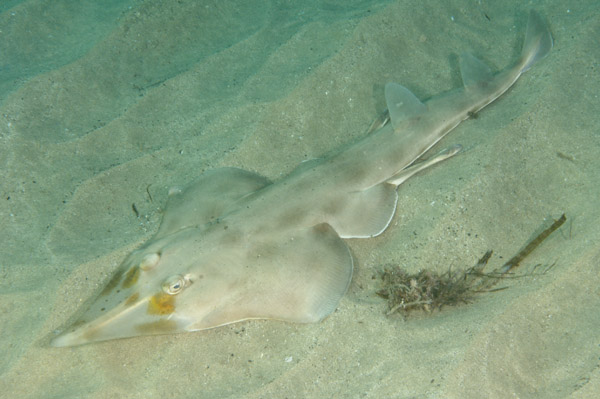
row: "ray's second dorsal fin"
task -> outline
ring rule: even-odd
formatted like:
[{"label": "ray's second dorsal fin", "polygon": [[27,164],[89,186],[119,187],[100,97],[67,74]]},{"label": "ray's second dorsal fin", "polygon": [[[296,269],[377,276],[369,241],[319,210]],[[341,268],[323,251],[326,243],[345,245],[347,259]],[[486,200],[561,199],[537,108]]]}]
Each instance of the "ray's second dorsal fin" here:
[{"label": "ray's second dorsal fin", "polygon": [[476,85],[479,85],[485,82],[489,82],[492,78],[492,74],[490,69],[487,65],[470,53],[462,53],[460,59],[460,71],[464,87],[467,89]]},{"label": "ray's second dorsal fin", "polygon": [[410,90],[403,86],[396,83],[387,83],[385,87],[385,96],[391,122],[395,130],[399,129],[406,120],[411,119],[423,113],[427,110],[427,106],[420,101]]}]

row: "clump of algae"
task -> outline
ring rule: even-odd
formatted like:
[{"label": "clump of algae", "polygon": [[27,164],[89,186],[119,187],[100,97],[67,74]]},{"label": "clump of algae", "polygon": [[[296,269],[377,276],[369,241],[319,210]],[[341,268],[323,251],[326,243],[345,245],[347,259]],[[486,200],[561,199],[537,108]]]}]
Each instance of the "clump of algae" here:
[{"label": "clump of algae", "polygon": [[[415,310],[424,310],[428,312],[447,306],[452,306],[471,302],[478,293],[496,291],[504,288],[492,288],[503,278],[512,277],[511,272],[519,265],[521,261],[543,242],[546,238],[566,221],[564,213],[560,218],[530,241],[512,258],[500,268],[489,273],[483,272],[493,252],[489,249],[481,258],[476,265],[465,270],[449,270],[442,274],[427,270],[422,270],[415,274],[408,273],[398,266],[387,266],[380,272],[381,288],[376,294],[388,300],[388,316],[401,311],[405,313]],[[547,273],[553,264],[542,273]]]}]

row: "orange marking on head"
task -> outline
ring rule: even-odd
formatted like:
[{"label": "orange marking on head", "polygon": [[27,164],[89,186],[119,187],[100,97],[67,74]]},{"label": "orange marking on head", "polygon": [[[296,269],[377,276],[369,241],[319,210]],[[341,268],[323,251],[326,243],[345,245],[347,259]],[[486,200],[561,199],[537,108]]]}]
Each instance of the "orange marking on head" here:
[{"label": "orange marking on head", "polygon": [[163,292],[159,292],[150,298],[148,305],[147,313],[153,315],[167,315],[173,313],[175,310],[175,296],[169,295]]}]

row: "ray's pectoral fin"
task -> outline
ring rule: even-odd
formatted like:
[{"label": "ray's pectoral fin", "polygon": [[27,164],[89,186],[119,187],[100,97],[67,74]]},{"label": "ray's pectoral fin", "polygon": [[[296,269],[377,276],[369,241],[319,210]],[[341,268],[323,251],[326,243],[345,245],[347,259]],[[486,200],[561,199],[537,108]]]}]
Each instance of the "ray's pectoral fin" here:
[{"label": "ray's pectoral fin", "polygon": [[223,212],[235,202],[241,198],[270,184],[269,180],[257,174],[236,168],[220,168],[205,172],[194,182],[182,190],[176,189],[171,189],[163,219],[156,237],[162,237],[187,227],[200,226],[215,220],[221,216]]},{"label": "ray's pectoral fin", "polygon": [[247,319],[261,319],[265,318],[304,323],[320,321],[334,311],[348,287],[352,277],[353,263],[352,257],[346,244],[328,224],[323,223],[306,230],[295,232],[291,235],[279,237],[275,236],[268,242],[256,243],[244,261],[244,269],[248,274],[239,280],[241,285],[232,288],[236,290],[236,294],[196,325],[192,325],[189,330],[203,329],[206,325],[217,326]]}]

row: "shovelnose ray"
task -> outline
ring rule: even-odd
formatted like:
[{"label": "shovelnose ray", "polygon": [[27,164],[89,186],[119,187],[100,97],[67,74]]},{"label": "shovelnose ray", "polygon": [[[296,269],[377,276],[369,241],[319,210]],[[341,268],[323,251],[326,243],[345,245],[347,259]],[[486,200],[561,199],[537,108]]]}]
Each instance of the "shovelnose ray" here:
[{"label": "shovelnose ray", "polygon": [[218,169],[207,172],[185,189],[171,191],[161,225],[155,236],[127,257],[105,287],[68,329],[52,341],[53,346],[61,347],[134,336],[203,330],[249,319],[277,319],[292,322],[318,322],[334,311],[349,285],[353,270],[353,258],[343,238],[368,238],[381,234],[389,226],[397,205],[397,186],[419,171],[457,153],[460,146],[452,147],[423,162],[414,162],[451,130],[509,89],[521,74],[550,51],[553,44],[550,32],[540,17],[533,11],[530,15],[522,55],[515,65],[493,76],[488,67],[471,55],[463,56],[460,64],[464,87],[444,94],[422,103],[405,87],[392,83],[385,85],[385,95],[391,123],[382,122],[362,139],[326,158],[304,162],[286,177],[273,183],[253,173],[233,168]]}]

